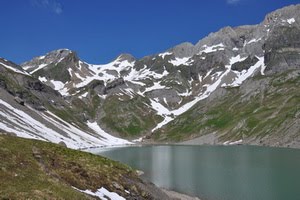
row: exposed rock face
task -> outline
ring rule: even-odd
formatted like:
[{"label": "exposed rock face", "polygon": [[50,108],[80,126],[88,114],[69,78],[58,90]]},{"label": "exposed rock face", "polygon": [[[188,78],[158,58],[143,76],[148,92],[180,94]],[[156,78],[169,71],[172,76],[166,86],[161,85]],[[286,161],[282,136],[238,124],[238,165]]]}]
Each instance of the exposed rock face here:
[{"label": "exposed rock face", "polygon": [[269,37],[266,41],[264,47],[265,52],[266,50],[265,59],[265,63],[267,67],[266,70],[269,74],[276,73],[284,71],[288,69],[299,69],[300,65],[299,63],[300,59],[299,57],[300,51],[300,44],[299,27],[289,27],[281,26],[273,29],[272,37]]},{"label": "exposed rock face", "polygon": [[21,67],[11,62],[0,59],[0,69],[1,73],[0,78],[1,87],[9,93],[25,103],[35,108],[40,108],[47,104],[52,104],[56,106],[60,107],[67,104],[61,99],[61,95],[50,87],[44,84],[23,71]]},{"label": "exposed rock face", "polygon": [[231,68],[232,70],[242,72],[240,71],[247,70],[252,66],[259,61],[256,57],[252,57],[248,56],[246,59],[240,62],[234,63]]},{"label": "exposed rock face", "polygon": [[107,94],[109,90],[115,89],[115,88],[124,84],[126,83],[124,82],[123,78],[119,78],[117,79],[116,79],[113,81],[109,83],[108,82],[105,88],[105,94]]},{"label": "exposed rock face", "polygon": [[[122,54],[110,63],[103,65],[93,65],[82,62],[74,51],[63,49],[54,51],[22,64],[23,69],[17,66],[13,67],[23,72],[22,77],[26,75],[24,69],[29,73],[30,81],[22,81],[21,75],[15,78],[34,94],[54,93],[48,89],[50,87],[60,93],[66,102],[62,107],[66,110],[75,112],[71,115],[80,121],[92,120],[99,123],[107,131],[113,134],[131,138],[139,137],[143,135],[153,135],[156,139],[167,140],[180,140],[214,132],[223,142],[224,138],[228,140],[246,138],[252,138],[256,123],[247,118],[229,123],[236,127],[231,135],[228,131],[221,130],[230,118],[216,111],[216,107],[221,106],[231,108],[238,102],[242,105],[248,105],[248,101],[264,105],[261,109],[268,113],[267,104],[265,100],[277,94],[277,90],[291,91],[286,95],[293,99],[291,89],[295,87],[298,83],[297,75],[300,68],[300,5],[292,5],[268,14],[260,24],[235,27],[225,27],[217,32],[210,34],[195,44],[187,43],[182,43],[162,53],[138,59],[128,54]],[[22,98],[27,95],[12,89],[5,78],[0,79],[0,86],[14,95]],[[269,124],[259,125],[262,134],[273,134],[267,131]],[[250,120],[253,126],[245,129],[245,125]],[[253,113],[248,113],[249,117],[255,113],[251,108],[244,108]],[[207,110],[217,114],[206,113]],[[281,112],[272,115],[278,116]],[[186,128],[181,129],[179,125]]]},{"label": "exposed rock face", "polygon": [[189,57],[194,54],[195,50],[193,49],[195,48],[194,45],[188,42],[187,42],[180,44],[169,50],[175,55],[173,56],[180,58]]}]

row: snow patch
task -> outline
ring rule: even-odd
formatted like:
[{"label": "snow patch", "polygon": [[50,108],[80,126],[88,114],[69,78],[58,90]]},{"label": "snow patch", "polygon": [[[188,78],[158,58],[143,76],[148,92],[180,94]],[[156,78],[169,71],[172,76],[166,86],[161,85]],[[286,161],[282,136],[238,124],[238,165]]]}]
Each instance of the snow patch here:
[{"label": "snow patch", "polygon": [[45,77],[44,77],[39,76],[38,79],[42,82],[47,82],[47,78]]},{"label": "snow patch", "polygon": [[[110,63],[102,65],[96,65],[86,64],[88,65],[90,70],[96,75],[88,77],[87,77],[81,82],[76,85],[77,88],[83,87],[90,83],[91,81],[96,80],[103,80],[105,84],[117,78],[123,77],[124,79],[125,80],[126,80],[126,76],[121,76],[121,74],[120,72],[124,70],[129,70],[133,67],[135,62],[130,62],[127,60],[125,60],[121,61],[120,58],[117,58],[116,60]],[[109,71],[113,71],[117,73],[117,76],[108,73]]]},{"label": "snow patch", "polygon": [[229,145],[233,145],[242,143],[243,142],[242,138],[241,140],[230,142]]},{"label": "snow patch", "polygon": [[231,141],[233,142],[227,141],[222,144],[224,145],[234,145],[239,144],[243,142],[242,138],[241,140],[235,141]]},{"label": "snow patch", "polygon": [[107,95],[99,95],[98,93],[98,96],[102,99],[106,99]]},{"label": "snow patch", "polygon": [[130,99],[134,98],[135,94],[136,93],[132,90],[134,89],[128,88],[124,89],[121,89],[122,93],[123,92],[130,97]]},{"label": "snow patch", "polygon": [[27,71],[29,69],[33,67],[31,66],[22,66],[23,70]]},{"label": "snow patch", "polygon": [[73,72],[74,71],[70,68],[67,69],[71,78],[73,75],[72,71]]},{"label": "snow patch", "polygon": [[151,106],[152,108],[157,111],[157,114],[162,116],[169,115],[171,112],[165,107],[161,104],[156,101],[155,101],[151,99],[150,98]]},{"label": "snow patch", "polygon": [[168,55],[172,55],[174,53],[168,52],[164,52],[166,53],[161,53],[157,55],[161,57],[164,59],[164,57]]},{"label": "snow patch", "polygon": [[157,126],[150,131],[153,132],[158,129],[159,129],[170,122],[174,120],[174,118],[169,116],[165,116],[163,121],[156,125]]},{"label": "snow patch", "polygon": [[211,46],[203,45],[202,48],[205,48],[199,52],[198,55],[201,55],[203,53],[209,53],[218,51],[223,50],[225,50],[223,43],[222,43],[215,45]]},{"label": "snow patch", "polygon": [[65,88],[65,84],[64,83],[60,81],[50,80],[50,82],[54,87],[54,89],[58,91],[62,96],[69,96],[70,94],[69,95],[68,90],[69,89]]},{"label": "snow patch", "polygon": [[129,82],[130,82],[137,85],[143,86],[147,85],[145,83],[137,81],[129,80]]},{"label": "snow patch", "polygon": [[266,66],[264,62],[264,57],[263,60],[261,67],[261,75],[265,75],[264,70],[265,72]]},{"label": "snow patch", "polygon": [[40,64],[37,68],[30,72],[30,74],[32,74],[36,72],[37,71],[38,71],[43,68],[47,66],[49,64]]},{"label": "snow patch", "polygon": [[78,62],[78,66],[80,67],[78,67],[80,71],[82,68],[82,66],[83,62],[79,60]]},{"label": "snow patch", "polygon": [[96,133],[101,136],[106,143],[110,145],[121,145],[134,144],[126,140],[115,137],[107,133],[95,122],[92,122],[94,123],[88,121],[87,124],[89,128],[95,131],[95,133]]},{"label": "snow patch", "polygon": [[194,61],[190,60],[192,61],[189,61],[191,57],[177,58],[176,56],[175,60],[173,60],[167,61],[170,63],[174,65],[174,66],[187,65],[192,65],[190,64]]},{"label": "snow patch", "polygon": [[255,39],[255,38],[245,43],[248,44],[255,43],[261,40],[262,38]]},{"label": "snow patch", "polygon": [[53,85],[55,90],[60,90],[64,88],[65,84],[60,81],[50,80],[50,81]]},{"label": "snow patch", "polygon": [[82,81],[84,81],[86,79],[80,75],[80,74],[76,72],[74,73],[76,77]]},{"label": "snow patch", "polygon": [[236,55],[238,56],[233,57],[230,59],[230,63],[229,67],[231,67],[231,65],[233,65],[235,63],[244,61],[247,57],[241,57],[240,55]]},{"label": "snow patch", "polygon": [[264,61],[264,57],[256,57],[259,59],[256,64],[255,64],[248,69],[249,70],[244,70],[240,72],[235,71],[231,71],[236,74],[236,77],[234,81],[230,84],[225,84],[225,83],[220,87],[237,87],[241,85],[245,80],[251,76],[260,68],[261,68],[261,73],[263,74]]},{"label": "snow patch", "polygon": [[88,93],[89,92],[86,92],[79,96],[80,99],[85,98],[87,97]]},{"label": "snow patch", "polygon": [[145,136],[144,136],[142,137],[141,137],[137,139],[132,140],[132,142],[142,142]]},{"label": "snow patch", "polygon": [[146,65],[144,68],[139,71],[137,71],[134,69],[130,70],[132,71],[126,76],[122,78],[124,78],[124,80],[132,82],[134,81],[134,82],[152,77],[154,79],[160,79],[168,75],[169,73],[164,66],[164,70],[162,74],[157,73],[146,68]]},{"label": "snow patch", "polygon": [[295,23],[295,19],[293,18],[289,18],[291,19],[287,19],[287,21],[290,25],[291,24]]},{"label": "snow patch", "polygon": [[164,97],[163,100],[166,105],[168,105],[167,99]]},{"label": "snow patch", "polygon": [[283,20],[285,19],[281,20],[283,23],[287,23],[291,25],[292,24],[296,22],[294,18],[290,18],[290,19]]},{"label": "snow patch", "polygon": [[147,87],[143,93],[143,94],[150,91],[161,89],[169,89],[167,87],[160,84],[160,82],[154,82],[154,85],[150,87]]},{"label": "snow patch", "polygon": [[192,95],[192,91],[190,91],[187,89],[185,93],[179,93],[177,92],[178,95],[182,97],[186,97]]},{"label": "snow patch", "polygon": [[59,64],[61,61],[65,59],[65,57],[60,58],[58,61],[57,61],[55,65]]},{"label": "snow patch", "polygon": [[86,194],[100,198],[102,200],[107,200],[107,198],[105,197],[107,197],[112,200],[126,200],[125,198],[121,196],[114,192],[110,192],[106,189],[103,187],[102,187],[95,192],[93,192],[90,190],[81,190],[75,187],[72,187],[76,190]]}]

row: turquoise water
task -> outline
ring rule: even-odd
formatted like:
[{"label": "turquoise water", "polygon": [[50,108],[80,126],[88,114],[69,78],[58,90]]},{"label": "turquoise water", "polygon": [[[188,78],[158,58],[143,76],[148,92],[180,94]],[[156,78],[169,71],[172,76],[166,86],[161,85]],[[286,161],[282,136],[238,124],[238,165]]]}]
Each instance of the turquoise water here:
[{"label": "turquoise water", "polygon": [[143,179],[144,178],[161,187],[187,194],[210,200],[287,200],[300,199],[300,150],[294,149],[273,148],[250,146],[184,146],[171,145],[167,146],[153,146],[131,147],[115,148],[103,150],[97,150],[96,153],[127,164],[134,168],[144,171]]}]

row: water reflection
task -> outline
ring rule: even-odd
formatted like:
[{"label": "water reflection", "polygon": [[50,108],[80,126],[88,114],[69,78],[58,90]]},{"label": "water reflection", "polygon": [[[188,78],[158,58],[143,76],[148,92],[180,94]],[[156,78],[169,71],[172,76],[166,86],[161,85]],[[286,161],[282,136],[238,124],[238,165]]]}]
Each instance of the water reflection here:
[{"label": "water reflection", "polygon": [[169,147],[159,147],[155,148],[151,147],[150,156],[152,160],[151,165],[151,171],[150,178],[151,176],[151,181],[157,183],[157,185],[162,187],[165,186],[171,185],[172,181],[172,177],[171,170],[172,172],[171,165],[172,156],[171,153],[171,148]]}]

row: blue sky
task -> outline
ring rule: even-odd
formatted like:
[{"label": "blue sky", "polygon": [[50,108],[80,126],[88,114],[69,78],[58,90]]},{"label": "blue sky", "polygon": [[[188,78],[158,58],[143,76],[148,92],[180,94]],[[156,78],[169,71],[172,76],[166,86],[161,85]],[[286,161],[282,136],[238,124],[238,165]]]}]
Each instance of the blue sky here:
[{"label": "blue sky", "polygon": [[287,5],[300,3],[300,0],[1,0],[0,25],[0,46],[0,56],[18,63],[26,61],[55,49],[66,48],[77,51],[80,58],[90,63],[100,64],[109,62],[121,53],[129,53],[138,58],[151,54],[159,53],[173,46],[186,41],[194,43],[210,33],[216,31],[225,26],[234,26],[250,24],[256,24],[262,21],[267,13]]}]

